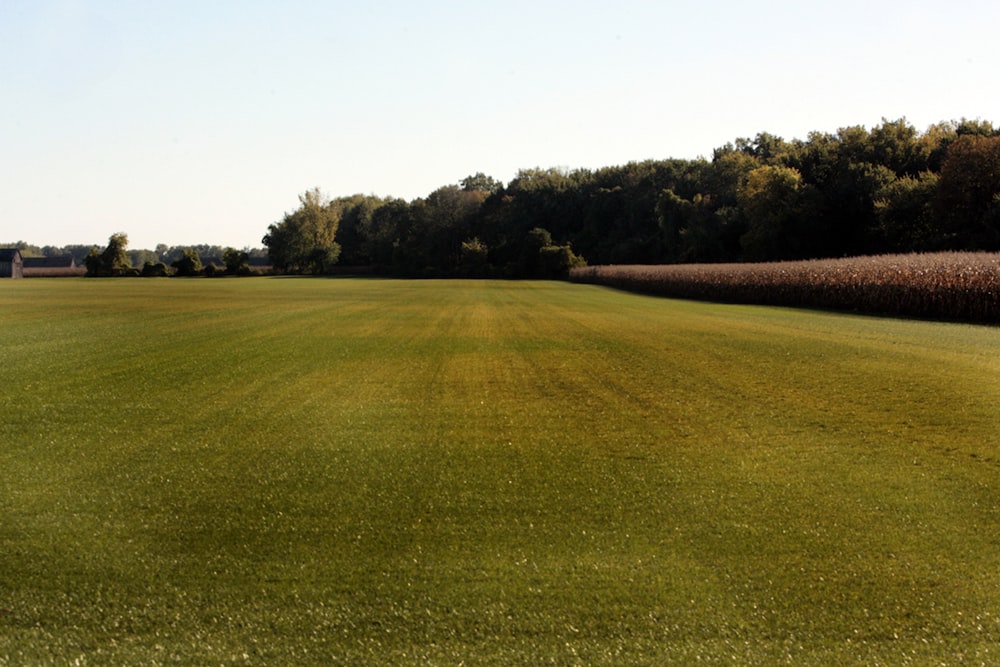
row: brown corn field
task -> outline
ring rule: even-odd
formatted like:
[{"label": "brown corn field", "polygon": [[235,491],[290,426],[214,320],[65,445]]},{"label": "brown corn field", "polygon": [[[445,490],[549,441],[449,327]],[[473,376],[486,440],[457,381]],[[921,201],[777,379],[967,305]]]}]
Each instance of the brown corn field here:
[{"label": "brown corn field", "polygon": [[734,303],[816,308],[909,317],[984,323],[1000,323],[1000,253],[946,252],[940,253],[876,256],[802,261],[741,264],[617,265],[585,267],[571,270],[570,280],[671,297]]}]

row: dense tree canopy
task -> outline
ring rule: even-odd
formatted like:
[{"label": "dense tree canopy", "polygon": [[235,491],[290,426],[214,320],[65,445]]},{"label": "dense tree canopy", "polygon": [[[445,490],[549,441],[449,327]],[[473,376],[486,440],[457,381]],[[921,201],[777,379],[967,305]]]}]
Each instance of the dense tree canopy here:
[{"label": "dense tree canopy", "polygon": [[[922,133],[901,118],[870,129],[853,125],[831,133],[813,132],[804,140],[787,140],[766,132],[716,148],[711,159],[647,161],[594,170],[523,168],[507,186],[480,172],[411,202],[358,195],[324,203],[328,215],[341,222],[336,237],[345,264],[405,275],[461,275],[523,277],[558,276],[585,259],[592,264],[759,261],[950,249],[1000,250],[1000,131],[989,122],[964,120],[933,125]],[[294,228],[287,220],[264,239],[277,266],[290,270],[317,269],[306,262],[285,262],[284,231]]]},{"label": "dense tree canopy", "polygon": [[990,250],[1000,248],[1000,136],[971,135],[959,137],[948,149],[941,170],[937,195],[937,211],[945,236],[952,245],[965,248]]}]

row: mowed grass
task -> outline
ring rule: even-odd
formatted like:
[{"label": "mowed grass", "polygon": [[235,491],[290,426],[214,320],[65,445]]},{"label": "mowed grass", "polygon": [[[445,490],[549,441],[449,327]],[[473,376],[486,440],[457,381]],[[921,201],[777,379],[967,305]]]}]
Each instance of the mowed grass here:
[{"label": "mowed grass", "polygon": [[0,294],[5,324],[0,350],[0,664],[563,664],[996,664],[1000,653],[1000,329],[677,301],[565,283],[287,279],[205,280],[66,280],[4,282]]}]

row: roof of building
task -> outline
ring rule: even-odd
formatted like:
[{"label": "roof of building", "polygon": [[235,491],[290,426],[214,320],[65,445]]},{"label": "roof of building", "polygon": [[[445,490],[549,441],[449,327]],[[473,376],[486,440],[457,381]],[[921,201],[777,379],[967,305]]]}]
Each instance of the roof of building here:
[{"label": "roof of building", "polygon": [[4,261],[8,262],[12,261],[16,257],[20,257],[20,253],[19,249],[15,248],[0,248],[0,261]]},{"label": "roof of building", "polygon": [[70,268],[75,266],[74,256],[70,255],[62,255],[64,256],[44,257],[27,257],[23,258],[23,264],[24,268]]}]

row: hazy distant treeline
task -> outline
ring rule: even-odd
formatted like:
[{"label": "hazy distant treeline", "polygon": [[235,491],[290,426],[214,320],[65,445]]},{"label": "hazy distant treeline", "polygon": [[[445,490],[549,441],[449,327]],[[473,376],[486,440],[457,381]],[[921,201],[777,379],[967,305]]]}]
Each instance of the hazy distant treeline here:
[{"label": "hazy distant treeline", "polygon": [[[142,249],[126,249],[125,253],[131,266],[140,269],[147,263],[164,263],[168,265],[183,258],[186,251],[194,251],[202,258],[220,260],[227,248],[216,245],[201,244],[178,246],[169,246],[165,244],[158,244],[154,250]],[[0,247],[17,248],[21,250],[23,257],[53,257],[72,256],[76,265],[84,266],[87,258],[93,249],[97,248],[98,244],[85,245],[77,244],[62,246],[47,245],[42,247],[22,241],[7,243],[0,243]],[[267,257],[267,250],[262,248],[249,248],[245,250],[250,257]]]}]

